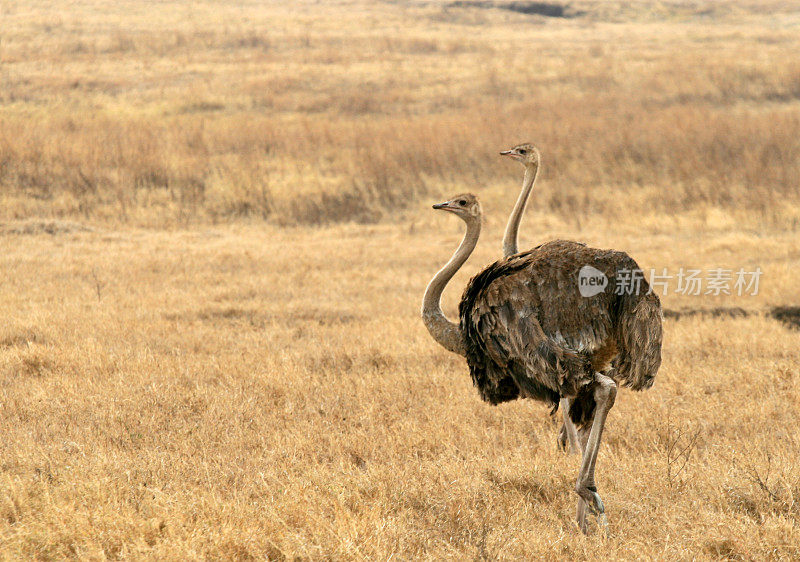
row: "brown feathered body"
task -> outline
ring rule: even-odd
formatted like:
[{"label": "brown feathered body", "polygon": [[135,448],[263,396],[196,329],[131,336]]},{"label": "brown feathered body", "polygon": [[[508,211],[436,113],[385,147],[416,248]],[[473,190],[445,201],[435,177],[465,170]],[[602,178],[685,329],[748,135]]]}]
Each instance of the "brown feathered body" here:
[{"label": "brown feathered body", "polygon": [[[561,396],[573,397],[570,416],[576,424],[584,425],[591,421],[594,411],[594,372],[606,372],[620,384],[639,390],[651,387],[661,361],[662,315],[658,297],[650,292],[646,281],[641,279],[638,291],[632,291],[628,282],[640,267],[627,253],[592,248],[577,242],[557,240],[495,262],[470,280],[459,307],[460,325],[472,379],[484,400],[496,404],[522,397],[538,399],[557,407]],[[587,264],[605,274],[609,283],[601,293],[589,297],[582,296],[579,289],[579,272]]]}]

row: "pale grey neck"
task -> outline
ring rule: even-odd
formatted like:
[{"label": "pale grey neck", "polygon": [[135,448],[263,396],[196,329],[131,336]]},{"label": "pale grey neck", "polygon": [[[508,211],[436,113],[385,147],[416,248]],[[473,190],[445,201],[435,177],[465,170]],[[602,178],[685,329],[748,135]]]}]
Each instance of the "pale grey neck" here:
[{"label": "pale grey neck", "polygon": [[518,253],[518,233],[521,220],[523,215],[536,178],[539,166],[538,163],[525,167],[522,189],[510,216],[503,240],[503,253],[506,257]]},{"label": "pale grey neck", "polygon": [[422,314],[423,320],[431,336],[442,346],[452,352],[464,356],[466,352],[459,324],[449,321],[441,309],[440,300],[444,289],[457,271],[461,268],[473,251],[477,243],[481,229],[481,222],[479,216],[473,220],[467,223],[467,229],[461,244],[448,262],[431,280],[426,290],[422,306]]}]

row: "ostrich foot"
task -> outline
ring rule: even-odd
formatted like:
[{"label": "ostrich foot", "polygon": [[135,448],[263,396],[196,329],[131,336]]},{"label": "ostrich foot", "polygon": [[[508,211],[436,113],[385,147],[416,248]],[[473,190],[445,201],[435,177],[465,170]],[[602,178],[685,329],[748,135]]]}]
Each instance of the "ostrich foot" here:
[{"label": "ostrich foot", "polygon": [[588,525],[586,515],[587,511],[596,517],[599,530],[604,536],[608,536],[608,523],[602,499],[594,486],[583,486],[576,490],[580,498],[577,511],[577,522],[579,527],[584,534],[588,534]]}]

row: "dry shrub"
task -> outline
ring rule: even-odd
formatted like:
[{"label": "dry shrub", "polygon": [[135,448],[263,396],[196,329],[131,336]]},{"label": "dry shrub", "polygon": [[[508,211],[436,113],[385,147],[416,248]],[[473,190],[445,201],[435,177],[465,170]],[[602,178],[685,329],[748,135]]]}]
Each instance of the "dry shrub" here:
[{"label": "dry shrub", "polygon": [[[91,34],[54,13],[32,20],[27,12],[9,9],[13,33],[4,41],[4,57],[17,64],[0,96],[8,104],[0,115],[0,182],[3,218],[25,218],[39,215],[158,226],[256,216],[279,224],[313,224],[344,221],[373,222],[455,183],[466,191],[509,179],[509,166],[495,157],[496,151],[522,139],[536,142],[544,149],[544,176],[551,188],[536,203],[561,218],[611,216],[626,213],[690,213],[716,206],[783,225],[797,222],[800,115],[791,104],[800,97],[800,65],[785,54],[797,44],[794,35],[730,17],[760,11],[767,3],[737,8],[726,2],[712,15],[726,19],[720,27],[678,20],[657,30],[658,42],[649,40],[655,29],[631,27],[630,48],[603,41],[606,27],[589,43],[562,41],[563,37],[582,35],[581,25],[496,8],[545,4],[476,2],[433,7],[375,8],[396,31],[377,33],[370,26],[371,11],[337,13],[354,31],[326,25],[332,15],[310,20],[276,7],[251,10],[246,24],[222,26],[213,18],[195,24],[137,25],[142,14],[92,13],[102,30]],[[682,18],[696,13],[710,18],[709,4],[663,5],[579,2],[569,8],[576,21],[615,19]],[[35,65],[42,59],[60,62],[63,70],[37,75]],[[288,22],[283,30],[267,24],[278,17]],[[464,36],[477,23],[486,33]],[[169,4],[161,8],[172,14],[181,6]],[[138,68],[154,69],[143,78]],[[176,66],[178,59],[197,63]]]},{"label": "dry shrub", "polygon": [[[581,35],[580,25],[494,8],[544,4],[479,2],[399,11],[389,5],[378,9],[384,18],[399,25],[395,32],[376,34],[369,26],[370,11],[337,14],[358,33],[324,26],[328,19],[308,20],[274,7],[253,11],[247,25],[221,26],[213,18],[200,25],[133,25],[141,14],[114,21],[113,14],[92,16],[108,25],[93,35],[51,14],[39,22],[11,9],[15,31],[4,43],[6,58],[19,64],[0,96],[8,105],[0,115],[0,183],[3,218],[25,218],[38,215],[158,226],[256,216],[282,225],[377,221],[453,183],[469,191],[510,178],[509,165],[496,157],[496,151],[518,141],[533,140],[544,150],[544,177],[552,187],[536,203],[561,218],[611,216],[623,213],[691,213],[715,206],[783,225],[798,221],[791,209],[799,206],[800,116],[792,104],[800,97],[800,67],[792,57],[781,56],[797,44],[794,36],[724,20],[728,28],[679,22],[658,30],[659,42],[650,41],[651,27],[632,28],[631,49],[601,41],[606,28],[590,43],[562,41],[564,34]],[[585,1],[569,8],[577,20],[605,18],[610,7]],[[659,9],[660,18],[709,13],[708,6],[668,4]],[[626,19],[650,18],[652,7],[641,3],[613,8]],[[34,66],[42,58],[64,63],[63,70],[39,77]],[[456,18],[431,30],[430,19],[409,19],[408,14],[435,16],[443,10]],[[480,22],[486,33],[465,38],[464,14]],[[177,60],[195,60],[196,64],[141,76],[135,68],[172,68]],[[277,16],[294,23],[281,30],[265,24]],[[730,2],[715,17],[731,17]]]},{"label": "dry shrub", "polygon": [[[787,202],[800,203],[797,182],[800,175],[800,115],[783,111],[722,111],[718,108],[673,106],[647,111],[632,107],[611,116],[606,109],[622,100],[578,98],[553,103],[517,104],[490,120],[482,107],[466,110],[459,120],[444,115],[419,118],[387,117],[364,123],[307,121],[280,129],[267,118],[242,119],[219,118],[200,128],[193,121],[175,117],[162,124],[140,119],[126,123],[109,117],[76,123],[73,117],[54,118],[43,124],[5,120],[0,146],[4,161],[0,181],[9,191],[40,201],[39,208],[63,216],[133,220],[135,207],[163,207],[165,221],[220,220],[237,216],[259,216],[282,224],[315,223],[349,220],[374,221],[385,213],[432,193],[443,182],[462,183],[466,189],[494,181],[508,167],[491,153],[495,149],[530,136],[544,148],[545,180],[557,186],[544,202],[548,210],[565,217],[578,213],[589,215],[617,212],[620,197],[628,197],[630,210],[675,213],[705,206],[751,210],[764,217]],[[536,123],[536,134],[520,132],[519,122]],[[73,204],[61,209],[49,203],[68,196]],[[24,215],[11,208],[5,212],[17,219]]]}]

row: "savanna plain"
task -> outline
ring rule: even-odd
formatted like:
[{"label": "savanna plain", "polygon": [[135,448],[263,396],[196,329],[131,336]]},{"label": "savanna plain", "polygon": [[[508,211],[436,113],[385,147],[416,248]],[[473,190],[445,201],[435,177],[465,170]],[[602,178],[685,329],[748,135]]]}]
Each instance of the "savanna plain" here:
[{"label": "savanna plain", "polygon": [[[387,2],[1,1],[0,91],[0,559],[265,559],[269,560],[508,559],[792,560],[800,558],[800,344],[796,308],[800,295],[800,8],[768,0],[705,2]],[[496,153],[524,140],[538,144],[544,164],[521,229],[521,248],[562,237],[629,252],[645,270],[762,270],[757,294],[679,294],[675,277],[667,286],[663,363],[653,388],[640,394],[622,389],[611,411],[598,463],[598,485],[609,515],[609,533],[580,534],[573,521],[578,458],[556,450],[557,422],[543,404],[521,401],[494,407],[480,402],[463,360],[436,346],[418,316],[425,284],[458,245],[464,225],[429,206],[459,192],[474,192],[483,202],[486,224],[476,252],[445,292],[444,309],[452,318],[466,280],[499,256],[503,226],[518,192],[523,169]]]}]

